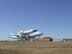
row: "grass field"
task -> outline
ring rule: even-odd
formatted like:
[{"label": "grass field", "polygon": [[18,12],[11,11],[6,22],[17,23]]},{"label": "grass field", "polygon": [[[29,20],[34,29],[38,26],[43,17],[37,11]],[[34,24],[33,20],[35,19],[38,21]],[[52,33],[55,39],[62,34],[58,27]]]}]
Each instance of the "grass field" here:
[{"label": "grass field", "polygon": [[72,43],[68,43],[54,42],[48,42],[50,43],[44,42],[0,42],[0,54],[72,54]]}]

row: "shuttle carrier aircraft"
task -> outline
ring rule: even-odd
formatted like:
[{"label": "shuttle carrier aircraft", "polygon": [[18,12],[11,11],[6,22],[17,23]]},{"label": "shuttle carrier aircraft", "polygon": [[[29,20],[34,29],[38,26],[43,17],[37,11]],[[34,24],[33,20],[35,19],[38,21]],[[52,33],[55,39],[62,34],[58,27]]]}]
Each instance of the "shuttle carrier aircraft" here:
[{"label": "shuttle carrier aircraft", "polygon": [[20,40],[30,40],[30,38],[41,37],[39,36],[43,35],[43,33],[38,31],[36,30],[38,29],[31,29],[27,30],[24,31],[24,30],[19,31],[18,34],[11,33],[11,37],[9,37],[15,39]]}]

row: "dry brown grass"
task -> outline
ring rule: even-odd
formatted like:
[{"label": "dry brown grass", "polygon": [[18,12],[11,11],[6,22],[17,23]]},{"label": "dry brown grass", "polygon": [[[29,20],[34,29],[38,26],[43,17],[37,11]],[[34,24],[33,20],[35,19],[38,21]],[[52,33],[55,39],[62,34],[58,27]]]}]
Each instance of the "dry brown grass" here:
[{"label": "dry brown grass", "polygon": [[58,42],[60,43],[56,43],[48,42],[50,43],[44,42],[0,42],[0,54],[72,54],[72,43],[64,43]]}]

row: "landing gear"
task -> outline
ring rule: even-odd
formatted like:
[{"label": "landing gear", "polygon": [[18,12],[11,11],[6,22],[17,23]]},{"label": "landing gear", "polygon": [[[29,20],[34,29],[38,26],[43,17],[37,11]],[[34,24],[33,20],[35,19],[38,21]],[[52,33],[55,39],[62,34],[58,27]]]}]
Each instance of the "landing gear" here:
[{"label": "landing gear", "polygon": [[25,38],[26,41],[31,39],[29,38]]}]

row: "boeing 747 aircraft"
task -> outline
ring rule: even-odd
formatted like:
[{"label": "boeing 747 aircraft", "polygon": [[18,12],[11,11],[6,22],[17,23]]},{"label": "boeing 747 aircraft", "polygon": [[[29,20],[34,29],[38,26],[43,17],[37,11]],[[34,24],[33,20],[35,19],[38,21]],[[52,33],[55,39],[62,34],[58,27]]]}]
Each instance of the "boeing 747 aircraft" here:
[{"label": "boeing 747 aircraft", "polygon": [[36,30],[38,29],[31,29],[27,30],[24,30],[26,31],[22,30],[19,32],[17,33],[19,34],[15,34],[11,33],[11,38],[21,40],[29,40],[30,38],[41,37],[39,36],[43,35],[43,33],[38,31]]}]

